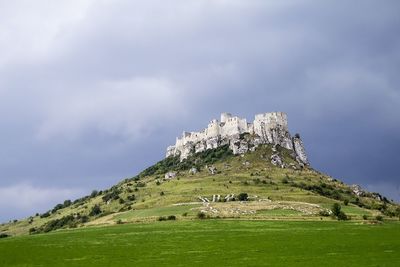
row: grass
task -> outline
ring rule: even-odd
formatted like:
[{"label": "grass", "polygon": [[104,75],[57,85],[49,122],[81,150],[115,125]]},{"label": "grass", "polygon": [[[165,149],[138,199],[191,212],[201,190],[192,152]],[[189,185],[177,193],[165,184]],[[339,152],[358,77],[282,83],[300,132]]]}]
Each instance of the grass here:
[{"label": "grass", "polygon": [[392,222],[376,225],[369,225],[351,222],[308,222],[278,221],[198,220],[192,221],[161,222],[144,224],[130,224],[107,227],[91,227],[72,230],[65,230],[39,235],[14,237],[0,240],[0,266],[188,266],[321,266],[397,266],[400,261],[400,223]]}]

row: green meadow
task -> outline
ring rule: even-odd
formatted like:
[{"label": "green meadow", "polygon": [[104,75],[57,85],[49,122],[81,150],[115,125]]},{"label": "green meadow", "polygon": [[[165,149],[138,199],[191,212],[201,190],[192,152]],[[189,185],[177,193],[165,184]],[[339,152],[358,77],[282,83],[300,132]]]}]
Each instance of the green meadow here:
[{"label": "green meadow", "polygon": [[0,266],[400,266],[400,224],[396,222],[388,222],[381,224],[364,224],[359,222],[317,221],[272,221],[213,219],[204,220],[178,221],[126,224],[103,227],[89,227],[71,230],[60,230],[45,234],[29,235],[0,239]]}]

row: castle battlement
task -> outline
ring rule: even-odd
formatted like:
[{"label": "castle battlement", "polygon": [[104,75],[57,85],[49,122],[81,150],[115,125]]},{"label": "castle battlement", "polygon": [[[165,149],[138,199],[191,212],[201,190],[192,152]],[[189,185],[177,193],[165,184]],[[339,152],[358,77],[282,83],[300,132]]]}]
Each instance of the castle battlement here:
[{"label": "castle battlement", "polygon": [[207,127],[201,131],[197,132],[183,132],[182,136],[177,138],[175,145],[167,147],[166,157],[179,155],[182,160],[188,157],[193,151],[197,153],[205,150],[215,148],[228,143],[235,154],[247,152],[243,147],[234,147],[238,144],[240,134],[248,133],[254,136],[254,147],[260,144],[275,144],[294,151],[303,163],[308,164],[308,162],[302,142],[299,137],[292,138],[288,130],[288,125],[287,114],[283,112],[271,112],[254,115],[256,116],[252,123],[248,123],[246,119],[234,116],[230,113],[222,113],[220,121],[216,119],[211,120]]}]

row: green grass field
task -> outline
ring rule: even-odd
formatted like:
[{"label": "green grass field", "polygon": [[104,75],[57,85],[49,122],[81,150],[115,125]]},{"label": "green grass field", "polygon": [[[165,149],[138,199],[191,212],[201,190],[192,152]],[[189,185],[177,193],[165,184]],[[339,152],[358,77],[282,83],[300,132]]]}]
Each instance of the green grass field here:
[{"label": "green grass field", "polygon": [[326,221],[322,222],[310,221],[298,222],[294,221],[212,220],[173,221],[139,224],[127,224],[108,227],[90,227],[72,230],[57,231],[47,234],[14,237],[0,240],[0,266],[189,266],[337,266],[400,266],[400,223],[392,222],[376,225],[347,222]]}]

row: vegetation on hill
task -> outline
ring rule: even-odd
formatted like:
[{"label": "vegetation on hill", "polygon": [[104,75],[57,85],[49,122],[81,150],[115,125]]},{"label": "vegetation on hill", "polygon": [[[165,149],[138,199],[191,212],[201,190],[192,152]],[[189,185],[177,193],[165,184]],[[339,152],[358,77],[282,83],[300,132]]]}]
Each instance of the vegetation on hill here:
[{"label": "vegetation on hill", "polygon": [[[395,203],[375,193],[366,192],[361,195],[355,194],[350,186],[310,168],[301,166],[293,157],[292,152],[278,146],[277,151],[285,163],[285,169],[271,164],[271,155],[276,153],[270,145],[262,145],[253,152],[233,156],[227,145],[195,154],[180,163],[178,156],[167,158],[146,169],[136,176],[122,181],[109,189],[99,191],[95,190],[89,195],[72,201],[67,200],[42,214],[37,214],[26,219],[0,225],[0,234],[9,235],[33,234],[47,232],[58,229],[73,228],[91,225],[121,224],[135,222],[173,220],[197,220],[200,213],[203,218],[227,218],[267,220],[271,219],[294,220],[356,220],[367,222],[398,220],[400,216],[400,207]],[[176,176],[168,179],[163,176],[168,172],[174,172]],[[341,206],[339,212],[332,207],[336,203]],[[197,172],[191,172],[194,167]]]}]

